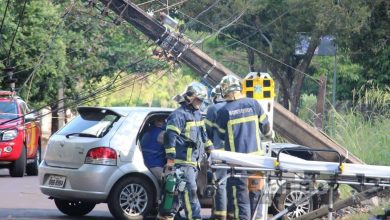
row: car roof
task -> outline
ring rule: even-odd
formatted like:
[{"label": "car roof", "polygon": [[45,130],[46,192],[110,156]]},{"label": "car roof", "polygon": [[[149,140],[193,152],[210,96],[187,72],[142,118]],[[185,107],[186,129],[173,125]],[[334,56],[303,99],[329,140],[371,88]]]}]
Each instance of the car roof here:
[{"label": "car roof", "polygon": [[91,109],[105,109],[110,110],[118,114],[123,116],[127,116],[130,113],[137,112],[142,113],[157,112],[155,111],[170,112],[174,110],[172,108],[154,107],[103,107],[97,106],[93,107],[89,106],[81,106],[76,108],[79,112],[79,109],[86,109],[90,108]]},{"label": "car roof", "polygon": [[23,100],[18,96],[16,94],[16,92],[15,92],[0,90],[0,101],[4,101],[17,100]]}]

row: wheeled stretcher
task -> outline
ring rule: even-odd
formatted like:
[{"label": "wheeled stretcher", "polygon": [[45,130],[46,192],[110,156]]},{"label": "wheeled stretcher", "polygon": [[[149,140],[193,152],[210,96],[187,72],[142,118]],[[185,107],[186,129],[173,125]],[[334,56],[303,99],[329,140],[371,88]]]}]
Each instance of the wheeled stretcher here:
[{"label": "wheeled stretcher", "polygon": [[[217,180],[217,184],[231,176],[240,177],[246,177],[250,175],[243,174],[239,171],[247,171],[247,173],[256,172],[261,172],[266,182],[263,195],[267,195],[268,186],[271,179],[282,180],[299,183],[305,182],[326,183],[329,197],[329,210],[328,219],[332,219],[333,205],[333,194],[334,186],[341,184],[355,185],[359,186],[390,187],[390,166],[382,166],[359,164],[355,164],[343,163],[339,154],[339,162],[310,161],[295,157],[284,153],[284,148],[278,152],[277,157],[263,156],[223,151],[213,151],[209,158],[212,169],[224,169],[229,170],[228,174],[220,180]],[[287,208],[276,215],[271,219],[278,219],[288,212],[292,211],[301,203],[305,202],[312,196],[319,193],[319,189],[314,189],[304,198],[295,202],[292,206]],[[328,150],[312,150],[315,151],[330,151]],[[338,154],[335,150],[330,152]],[[265,202],[269,201],[265,197]],[[298,148],[295,150],[303,150]],[[303,149],[306,151],[309,149]]]}]

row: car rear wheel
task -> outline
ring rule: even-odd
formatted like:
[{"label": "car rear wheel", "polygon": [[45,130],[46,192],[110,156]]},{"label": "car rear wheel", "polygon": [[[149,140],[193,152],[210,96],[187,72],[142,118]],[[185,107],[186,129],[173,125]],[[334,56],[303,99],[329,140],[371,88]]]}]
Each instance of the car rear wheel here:
[{"label": "car rear wheel", "polygon": [[39,164],[41,161],[41,147],[39,144],[35,158],[33,163],[27,164],[26,171],[27,175],[30,176],[37,176],[38,174],[38,170]]},{"label": "car rear wheel", "polygon": [[25,146],[22,146],[22,151],[20,156],[17,160],[12,163],[9,170],[11,178],[12,177],[23,177],[25,172],[26,166],[26,150]]},{"label": "car rear wheel", "polygon": [[[309,194],[310,192],[303,189],[298,186],[297,187],[293,187],[289,189],[285,189],[285,191],[278,195],[274,200],[276,208],[279,212],[285,209],[290,206],[294,203],[300,200]],[[312,211],[313,209],[313,199],[311,198],[298,205],[296,209],[293,211],[286,214],[282,219],[286,220],[289,219],[293,219],[306,214]]]},{"label": "car rear wheel", "polygon": [[131,220],[138,219],[144,219],[150,212],[152,207],[155,202],[155,197],[153,194],[153,189],[151,185],[146,181],[138,177],[129,177],[121,180],[113,187],[109,196],[108,201],[108,207],[112,215],[117,219]]},{"label": "car rear wheel", "polygon": [[87,202],[79,201],[69,201],[56,198],[55,197],[54,201],[57,208],[63,213],[70,216],[83,216],[87,214],[92,211],[96,204]]}]

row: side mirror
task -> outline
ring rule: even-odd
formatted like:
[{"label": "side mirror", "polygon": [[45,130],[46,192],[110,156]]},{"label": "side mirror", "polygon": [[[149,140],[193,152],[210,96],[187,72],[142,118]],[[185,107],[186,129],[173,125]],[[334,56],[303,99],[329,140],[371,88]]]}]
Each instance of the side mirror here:
[{"label": "side mirror", "polygon": [[25,122],[30,122],[35,121],[36,117],[34,113],[30,113],[24,116],[24,118]]}]

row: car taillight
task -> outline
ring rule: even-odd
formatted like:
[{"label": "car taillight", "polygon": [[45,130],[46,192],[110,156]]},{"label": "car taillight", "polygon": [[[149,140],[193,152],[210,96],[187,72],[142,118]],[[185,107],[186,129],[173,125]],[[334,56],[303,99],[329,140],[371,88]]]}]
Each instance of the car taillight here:
[{"label": "car taillight", "polygon": [[88,164],[110,165],[114,166],[115,165],[117,164],[117,156],[116,151],[111,148],[107,147],[98,147],[89,150],[86,156],[85,163]]}]

